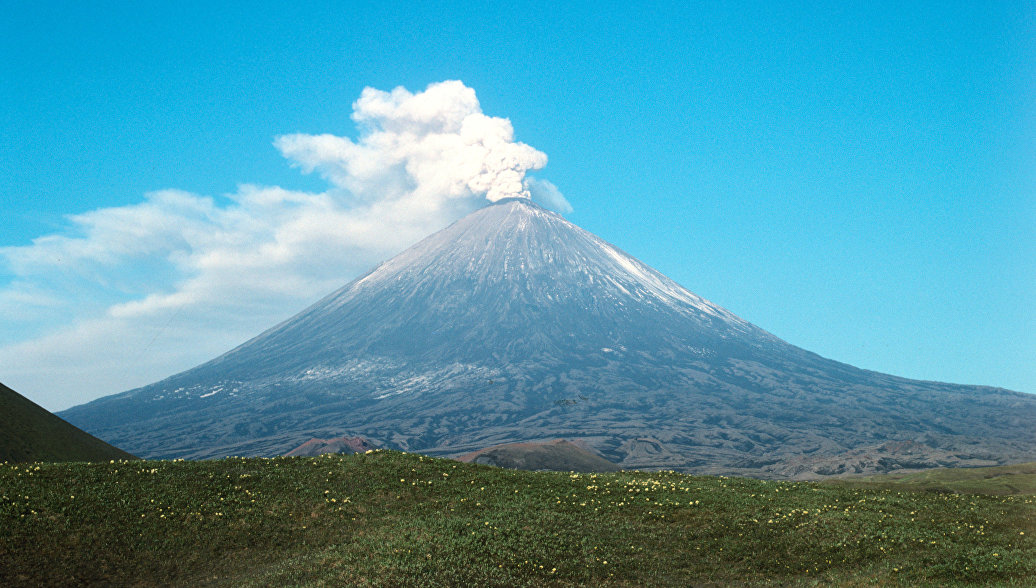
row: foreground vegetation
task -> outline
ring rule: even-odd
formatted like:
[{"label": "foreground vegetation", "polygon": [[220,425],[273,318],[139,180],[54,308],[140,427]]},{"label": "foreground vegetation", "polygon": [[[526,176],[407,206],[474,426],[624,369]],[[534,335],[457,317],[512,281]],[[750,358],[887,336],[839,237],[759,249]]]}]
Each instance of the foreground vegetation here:
[{"label": "foreground vegetation", "polygon": [[700,584],[823,585],[1033,585],[1036,571],[1036,496],[963,494],[907,490],[894,486],[794,483],[649,472],[586,474],[520,472],[386,451],[358,455],[189,462],[116,461],[111,463],[7,464],[0,465],[0,585],[152,584],[207,585],[680,585]]}]

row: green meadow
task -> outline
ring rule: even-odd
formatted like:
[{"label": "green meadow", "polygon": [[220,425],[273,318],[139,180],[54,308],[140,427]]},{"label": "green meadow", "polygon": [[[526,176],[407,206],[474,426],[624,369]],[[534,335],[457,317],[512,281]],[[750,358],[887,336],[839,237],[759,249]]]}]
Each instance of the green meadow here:
[{"label": "green meadow", "polygon": [[883,585],[1036,585],[1036,494],[985,492],[978,481],[956,491],[942,479],[935,486],[894,480],[828,483],[782,482],[650,472],[587,474],[514,471],[388,451],[310,458],[231,458],[215,461],[116,461],[108,463],[9,464],[0,465],[0,586],[116,585],[492,586]]}]

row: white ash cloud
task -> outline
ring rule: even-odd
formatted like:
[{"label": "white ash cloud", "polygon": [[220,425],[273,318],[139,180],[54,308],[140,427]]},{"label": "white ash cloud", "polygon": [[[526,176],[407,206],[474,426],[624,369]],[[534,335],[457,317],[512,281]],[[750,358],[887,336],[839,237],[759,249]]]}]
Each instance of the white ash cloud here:
[{"label": "white ash cloud", "polygon": [[526,172],[541,168],[547,164],[547,155],[523,143],[515,141],[513,129],[508,119],[487,116],[482,111],[474,91],[457,80],[431,84],[424,92],[414,94],[401,87],[388,92],[367,88],[355,103],[352,117],[362,130],[358,140],[330,135],[295,134],[278,137],[275,145],[306,172],[316,171],[333,184],[364,200],[373,199],[406,200],[430,209],[439,201],[483,196],[491,202],[510,197],[530,197],[524,181]]},{"label": "white ash cloud", "polygon": [[515,139],[509,120],[483,115],[474,91],[459,82],[442,82],[414,95],[400,87],[389,93],[367,88],[353,106],[359,135],[356,140],[330,135],[285,135],[274,141],[283,154],[302,170],[319,172],[332,186],[319,194],[243,184],[234,194],[212,197],[171,189],[149,193],[140,203],[70,215],[65,232],[38,237],[28,246],[0,247],[0,362],[5,383],[53,411],[158,380],[209,359],[250,338],[413,243],[490,201],[508,197],[531,197],[558,210],[571,209],[550,183],[525,177],[526,171],[543,168],[547,156]]}]

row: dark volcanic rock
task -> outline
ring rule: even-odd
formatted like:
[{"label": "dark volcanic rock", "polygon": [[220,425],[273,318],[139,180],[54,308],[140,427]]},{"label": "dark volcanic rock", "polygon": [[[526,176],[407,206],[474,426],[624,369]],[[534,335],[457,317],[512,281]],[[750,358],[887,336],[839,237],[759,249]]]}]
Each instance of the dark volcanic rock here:
[{"label": "dark volcanic rock", "polygon": [[497,445],[457,457],[459,461],[497,466],[503,468],[539,471],[609,472],[620,470],[619,466],[582,447],[565,440],[555,440],[548,442],[532,442]]},{"label": "dark volcanic rock", "polygon": [[853,449],[836,455],[803,455],[773,464],[759,464],[762,470],[776,476],[797,479],[814,479],[833,476],[899,473],[935,468],[952,468],[985,467],[999,465],[999,456],[992,450],[950,451],[935,448],[913,441],[886,442],[879,445]]},{"label": "dark volcanic rock", "polygon": [[489,205],[426,239],[285,322],[212,361],[152,385],[91,402],[61,413],[66,419],[141,456],[204,458],[226,455],[279,455],[314,437],[360,435],[386,447],[452,456],[497,444],[556,438],[574,439],[625,468],[669,468],[696,472],[786,476],[781,467],[805,456],[838,456],[859,448],[919,438],[934,449],[965,454],[989,453],[1000,463],[1036,459],[1036,396],[994,388],[916,381],[854,368],[797,348],[692,293],[608,243],[523,199]]}]

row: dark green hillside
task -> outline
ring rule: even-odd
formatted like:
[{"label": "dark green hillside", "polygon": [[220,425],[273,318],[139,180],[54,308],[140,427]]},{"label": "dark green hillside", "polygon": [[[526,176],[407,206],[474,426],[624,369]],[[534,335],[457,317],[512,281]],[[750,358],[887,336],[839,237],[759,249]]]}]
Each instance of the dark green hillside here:
[{"label": "dark green hillside", "polygon": [[135,459],[133,456],[73,426],[0,383],[0,462],[27,462],[40,461],[55,462],[78,461],[107,461],[113,459]]},{"label": "dark green hillside", "polygon": [[76,585],[385,586],[677,586],[699,585],[842,586],[949,586],[972,585],[1031,586],[1036,575],[1036,495],[990,496],[686,475],[663,472],[588,474],[517,471],[385,451],[343,456],[228,460],[7,465],[0,467],[0,586]]}]

